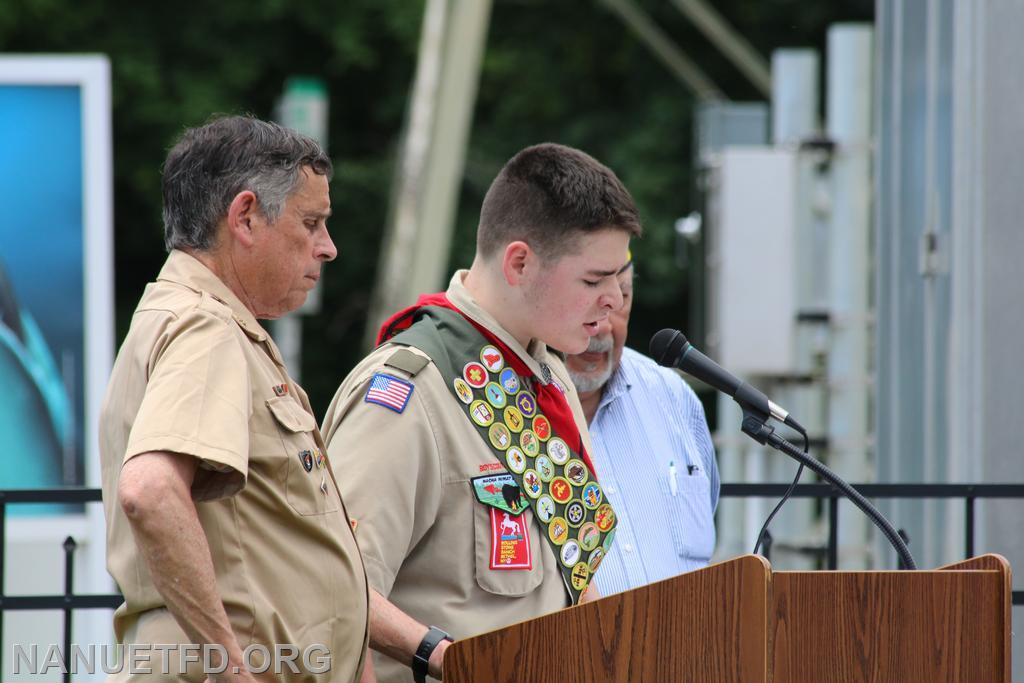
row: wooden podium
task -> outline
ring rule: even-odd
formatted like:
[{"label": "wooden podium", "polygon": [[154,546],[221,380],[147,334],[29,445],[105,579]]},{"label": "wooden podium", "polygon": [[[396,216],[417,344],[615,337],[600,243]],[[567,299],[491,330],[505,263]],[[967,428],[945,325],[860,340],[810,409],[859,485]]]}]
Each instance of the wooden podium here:
[{"label": "wooden podium", "polygon": [[748,555],[670,579],[454,643],[446,652],[444,666],[445,683],[556,683],[793,682],[822,683],[857,681],[913,683],[1010,681],[1011,578],[1008,562],[998,555],[986,555],[931,571],[846,571],[773,572],[763,557]]}]

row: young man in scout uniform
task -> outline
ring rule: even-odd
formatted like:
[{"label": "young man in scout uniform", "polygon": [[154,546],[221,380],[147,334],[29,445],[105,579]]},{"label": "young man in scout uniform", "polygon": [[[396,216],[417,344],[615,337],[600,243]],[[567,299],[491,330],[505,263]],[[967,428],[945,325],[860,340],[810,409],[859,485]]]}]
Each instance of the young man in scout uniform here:
[{"label": "young man in scout uniform", "polygon": [[371,647],[391,657],[374,657],[376,672],[382,683],[408,681],[410,665],[416,680],[439,675],[447,634],[458,639],[547,613],[578,602],[611,542],[616,515],[605,499],[589,458],[590,444],[581,407],[563,363],[547,346],[571,353],[582,351],[623,299],[616,276],[627,259],[629,238],[640,234],[638,214],[630,195],[610,170],[580,151],[551,143],[525,149],[508,162],[490,187],[482,207],[475,258],[470,270],[456,272],[446,293],[422,297],[417,305],[392,317],[381,330],[380,347],[353,370],[340,387],[325,417],[324,430],[331,459],[347,473],[340,485],[352,512],[371,587]]},{"label": "young man in scout uniform", "polygon": [[[170,254],[156,281],[146,288],[115,363],[101,414],[100,437],[109,570],[126,598],[113,619],[117,641],[149,654],[147,679],[205,681],[208,667],[226,669],[215,680],[255,681],[247,667],[266,670],[260,680],[353,682],[359,678],[365,657],[368,630],[367,585],[356,542],[305,393],[289,377],[275,344],[256,320],[277,317],[300,306],[336,250],[328,233],[330,161],[314,141],[287,129],[247,117],[225,117],[186,132],[168,155],[163,174],[165,241]],[[279,645],[298,656],[292,663],[244,656],[250,645],[274,656]],[[114,678],[126,680],[131,674],[129,661]]]},{"label": "young man in scout uniform", "polygon": [[[706,566],[715,548],[714,514],[719,495],[719,474],[713,446],[702,405],[694,392],[676,371],[659,366],[649,358],[625,346],[633,295],[634,268],[631,261],[618,276],[624,299],[622,308],[612,313],[584,352],[566,357],[565,363],[580,398],[594,446],[592,455],[606,495],[617,514],[616,541],[607,554],[595,582],[602,595],[610,595]],[[650,524],[655,519],[664,523]]]}]

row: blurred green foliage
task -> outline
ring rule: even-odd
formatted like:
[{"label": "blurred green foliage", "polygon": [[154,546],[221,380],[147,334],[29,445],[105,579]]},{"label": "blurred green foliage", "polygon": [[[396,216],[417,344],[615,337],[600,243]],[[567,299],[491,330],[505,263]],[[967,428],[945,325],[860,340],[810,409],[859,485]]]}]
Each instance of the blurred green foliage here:
[{"label": "blurred green foliage", "polygon": [[[305,324],[303,382],[321,416],[339,381],[362,355],[361,340],[387,212],[394,165],[415,66],[423,3],[410,0],[222,0],[215,2],[136,3],[95,0],[3,0],[0,10],[0,52],[106,53],[112,64],[115,179],[115,239],[117,338],[122,339],[145,283],[154,278],[164,258],[160,220],[160,168],[166,151],[182,128],[200,123],[214,112],[250,112],[268,119],[288,75],[315,75],[327,81],[330,94],[330,152],[337,166],[331,190],[334,213],[330,226],[341,254],[325,272],[324,310]],[[641,209],[647,236],[633,248],[640,275],[629,343],[642,349],[654,329],[684,325],[689,292],[674,259],[673,220],[695,209],[691,158],[693,98],[608,10],[595,0],[495,0],[451,253],[451,268],[469,265],[480,202],[491,179],[507,158],[526,145],[548,140],[580,147],[612,167],[629,187]],[[835,21],[872,19],[872,0],[719,0],[713,5],[766,56],[778,47],[824,47],[826,28]],[[668,0],[636,0],[662,28],[734,100],[760,100],[757,93]]]}]

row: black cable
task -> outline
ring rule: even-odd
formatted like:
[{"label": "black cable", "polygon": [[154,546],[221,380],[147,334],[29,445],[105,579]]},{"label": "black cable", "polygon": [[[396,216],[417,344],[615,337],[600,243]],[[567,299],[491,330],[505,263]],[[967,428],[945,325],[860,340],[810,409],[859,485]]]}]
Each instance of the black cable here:
[{"label": "black cable", "polygon": [[[796,474],[791,484],[781,499],[769,515],[763,525],[757,537],[757,541],[753,550],[753,554],[757,555],[765,539],[769,525],[788,499],[789,499],[800,479],[805,466],[800,462]],[[803,438],[805,455],[809,450],[809,441],[807,433],[802,429],[798,429],[799,432]]]}]

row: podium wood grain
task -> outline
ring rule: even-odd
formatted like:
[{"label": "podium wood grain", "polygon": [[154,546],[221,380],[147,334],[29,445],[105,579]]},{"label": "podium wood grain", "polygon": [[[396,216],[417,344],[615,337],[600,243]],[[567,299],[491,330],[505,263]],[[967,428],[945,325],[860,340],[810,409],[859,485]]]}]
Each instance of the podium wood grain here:
[{"label": "podium wood grain", "polygon": [[934,571],[894,572],[775,572],[772,577],[772,621],[770,632],[774,680],[787,683],[906,682],[936,683],[950,681],[977,683],[1010,681],[1009,633],[1010,583],[1008,566],[1002,558],[986,556]]},{"label": "podium wood grain", "polygon": [[660,683],[679,681],[737,681],[765,683],[769,680],[767,638],[769,566],[761,557],[747,556],[687,574],[454,643],[445,653],[445,683],[550,683],[603,682]]}]

